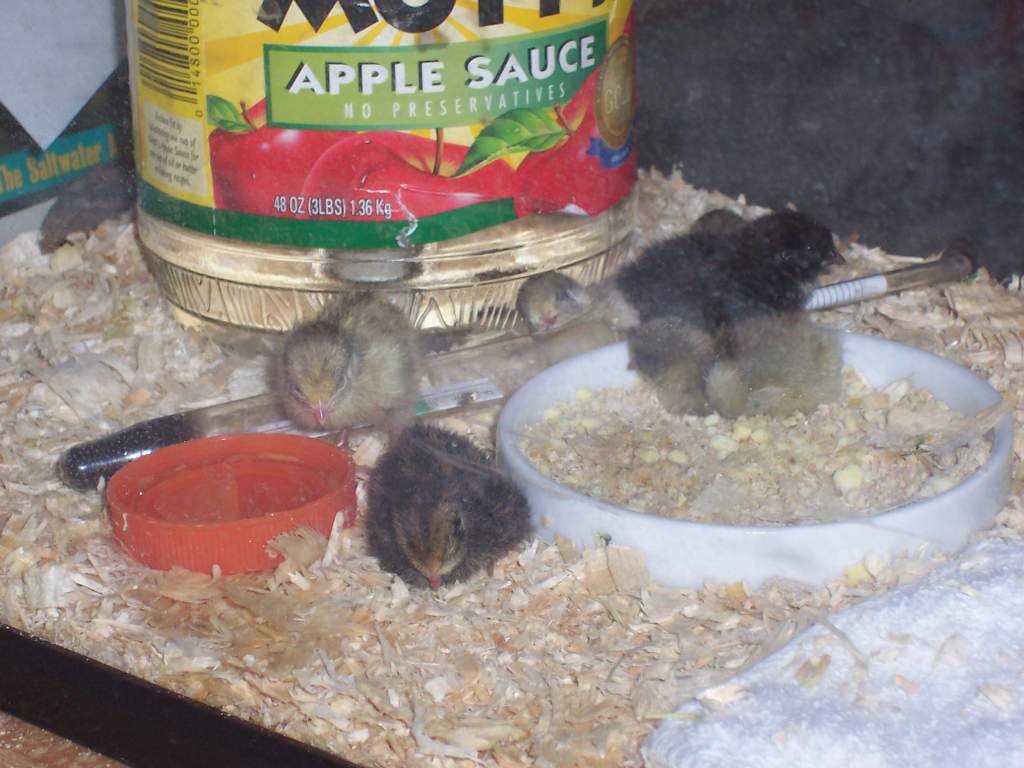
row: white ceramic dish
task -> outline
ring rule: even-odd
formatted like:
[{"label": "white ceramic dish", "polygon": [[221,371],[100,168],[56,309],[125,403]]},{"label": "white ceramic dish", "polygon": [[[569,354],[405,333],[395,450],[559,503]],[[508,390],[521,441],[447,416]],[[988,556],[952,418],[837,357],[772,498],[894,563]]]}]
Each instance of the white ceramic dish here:
[{"label": "white ceramic dish", "polygon": [[[872,553],[916,552],[924,548],[951,553],[963,548],[971,533],[989,526],[1008,499],[1012,450],[1012,414],[1005,415],[996,425],[991,455],[980,469],[956,486],[930,499],[905,504],[866,518],[836,522],[780,527],[718,525],[677,520],[633,511],[591,498],[554,482],[534,469],[519,449],[517,436],[555,402],[569,400],[579,388],[625,387],[635,381],[635,374],[627,369],[627,346],[622,343],[591,351],[545,370],[516,392],[503,409],[498,422],[497,441],[499,461],[528,498],[537,532],[549,540],[560,533],[582,548],[598,546],[603,540],[643,550],[652,579],[667,585],[696,587],[707,581],[731,582],[741,580],[753,588],[772,577],[784,577],[819,584],[840,576],[845,568]],[[961,366],[930,353],[886,340],[843,332],[844,361],[859,371],[873,385],[879,387],[908,376],[915,386],[925,387],[955,410],[970,414],[996,403],[1000,397],[992,387]]]}]

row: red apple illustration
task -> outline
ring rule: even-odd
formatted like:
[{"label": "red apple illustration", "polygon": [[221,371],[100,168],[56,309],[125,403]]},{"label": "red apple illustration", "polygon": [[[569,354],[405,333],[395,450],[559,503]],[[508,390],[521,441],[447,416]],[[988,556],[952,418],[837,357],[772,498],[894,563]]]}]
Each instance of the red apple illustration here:
[{"label": "red apple illustration", "polygon": [[384,131],[364,133],[337,143],[324,153],[311,169],[301,192],[307,198],[341,198],[355,204],[369,200],[356,213],[350,209],[344,214],[325,218],[356,218],[372,220],[421,218],[479,203],[511,197],[513,171],[504,161],[496,161],[474,172],[457,177],[452,176],[466,155],[468,147],[444,143],[438,156],[438,141],[399,132]]},{"label": "red apple illustration", "polygon": [[518,216],[540,213],[563,212],[593,215],[609,208],[627,195],[636,178],[636,158],[628,145],[618,154],[604,143],[597,127],[594,109],[594,100],[599,71],[594,71],[560,113],[566,128],[572,131],[567,140],[548,150],[527,155],[515,173],[515,205]]},{"label": "red apple illustration", "polygon": [[207,101],[209,121],[218,127],[210,134],[208,142],[216,208],[263,215],[282,215],[274,207],[275,198],[298,196],[309,170],[324,151],[340,140],[353,136],[351,132],[273,128],[266,125],[266,104],[264,100],[250,106],[233,104],[222,98],[211,96]]},{"label": "red apple illustration", "polygon": [[213,175],[215,208],[264,215],[281,215],[274,208],[275,197],[299,195],[308,172],[320,156],[330,147],[351,134],[331,131],[299,130],[264,127],[248,132],[215,131],[209,138],[210,160]]}]

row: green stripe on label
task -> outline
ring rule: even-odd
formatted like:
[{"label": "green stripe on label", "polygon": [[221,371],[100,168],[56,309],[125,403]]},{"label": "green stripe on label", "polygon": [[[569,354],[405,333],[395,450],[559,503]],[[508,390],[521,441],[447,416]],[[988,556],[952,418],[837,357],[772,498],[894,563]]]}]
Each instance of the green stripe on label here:
[{"label": "green stripe on label", "polygon": [[487,122],[511,109],[544,107],[568,101],[605,57],[608,20],[603,19],[546,33],[456,43],[415,46],[339,47],[264,45],[264,63],[268,124],[289,128],[406,129],[463,126]]},{"label": "green stripe on label", "polygon": [[140,206],[148,213],[163,220],[204,234],[270,245],[346,249],[401,247],[399,241],[415,246],[455,238],[516,219],[513,200],[505,199],[481,203],[419,219],[412,233],[402,237],[412,227],[409,221],[315,221],[263,216],[208,208],[176,199],[143,182],[140,186]]},{"label": "green stripe on label", "polygon": [[75,134],[59,138],[47,149],[41,152],[20,151],[0,157],[0,203],[64,183],[83,174],[92,168],[109,162],[116,153],[114,125],[106,124]]}]

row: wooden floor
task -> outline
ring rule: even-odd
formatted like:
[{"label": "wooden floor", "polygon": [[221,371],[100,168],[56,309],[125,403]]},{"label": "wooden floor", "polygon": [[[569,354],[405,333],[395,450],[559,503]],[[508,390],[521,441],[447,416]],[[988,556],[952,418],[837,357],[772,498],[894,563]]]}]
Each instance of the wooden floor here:
[{"label": "wooden floor", "polygon": [[0,767],[5,768],[126,768],[125,764],[110,759],[0,711]]}]

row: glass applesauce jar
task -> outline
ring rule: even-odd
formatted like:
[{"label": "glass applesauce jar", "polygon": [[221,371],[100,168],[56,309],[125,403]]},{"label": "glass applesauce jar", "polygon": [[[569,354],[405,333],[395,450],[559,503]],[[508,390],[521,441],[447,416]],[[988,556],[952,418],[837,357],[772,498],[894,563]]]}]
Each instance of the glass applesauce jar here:
[{"label": "glass applesauce jar", "polygon": [[330,296],[357,289],[383,290],[422,329],[468,328],[477,339],[515,325],[515,297],[522,279],[555,268],[588,283],[604,278],[625,258],[635,206],[633,15],[630,0],[237,0],[127,0],[136,159],[139,175],[138,234],[149,266],[179,320],[229,344],[289,328],[314,315]]}]

